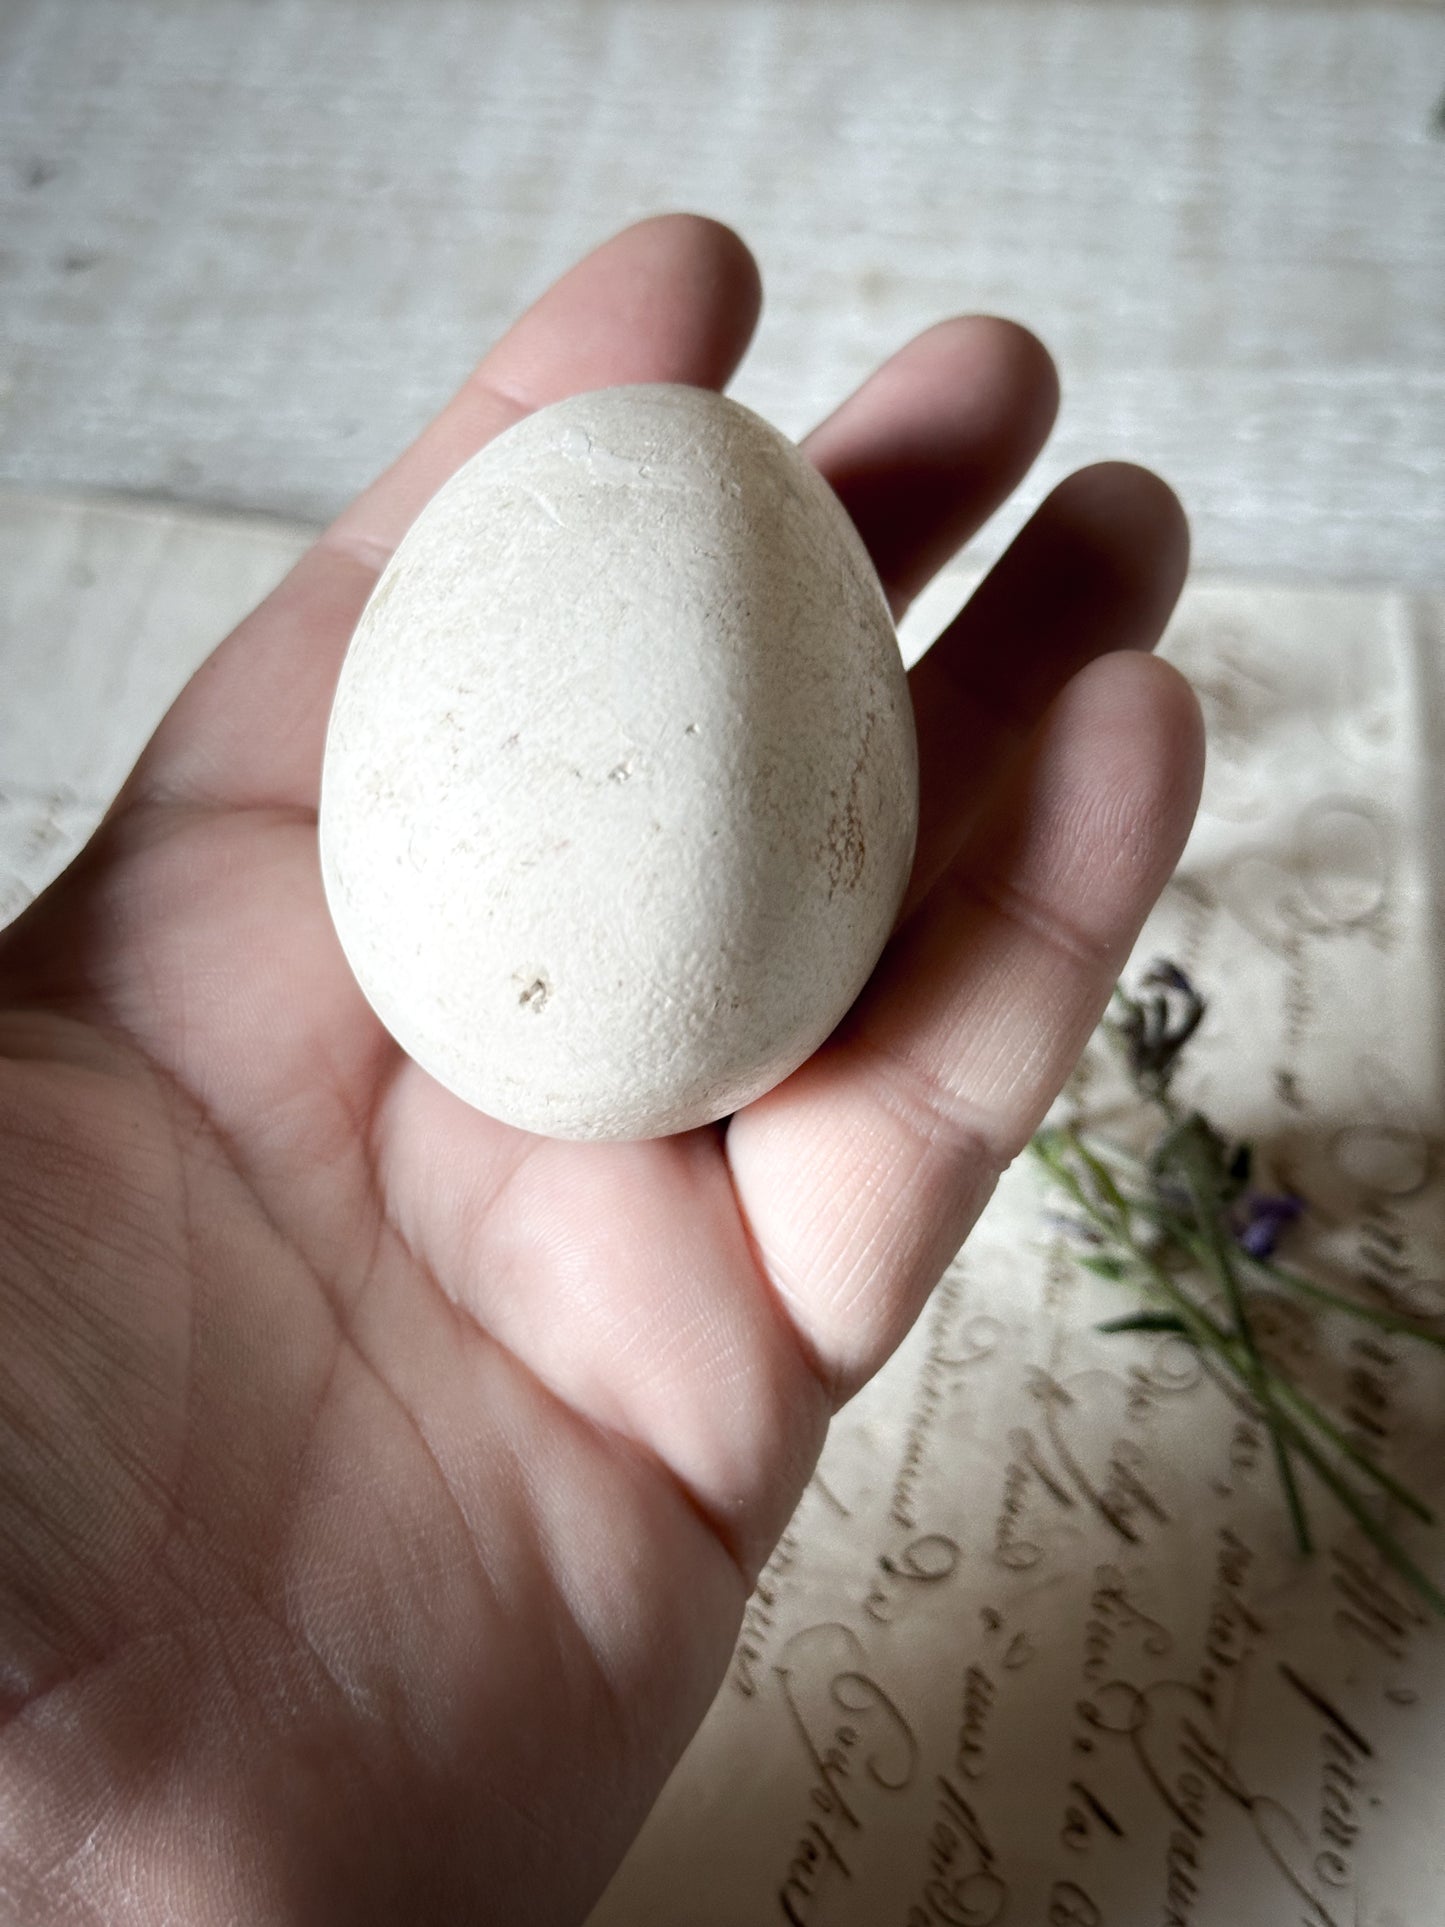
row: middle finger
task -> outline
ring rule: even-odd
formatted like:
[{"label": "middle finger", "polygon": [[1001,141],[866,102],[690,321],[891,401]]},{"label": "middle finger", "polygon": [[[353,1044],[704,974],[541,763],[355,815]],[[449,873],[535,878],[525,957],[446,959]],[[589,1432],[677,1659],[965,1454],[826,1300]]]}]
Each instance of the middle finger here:
[{"label": "middle finger", "polygon": [[873,558],[896,617],[933,574],[1012,492],[1043,445],[1057,410],[1058,382],[1050,357],[1034,336],[1012,322],[974,315],[941,322],[910,342],[881,367],[808,437],[802,446],[846,507]]}]

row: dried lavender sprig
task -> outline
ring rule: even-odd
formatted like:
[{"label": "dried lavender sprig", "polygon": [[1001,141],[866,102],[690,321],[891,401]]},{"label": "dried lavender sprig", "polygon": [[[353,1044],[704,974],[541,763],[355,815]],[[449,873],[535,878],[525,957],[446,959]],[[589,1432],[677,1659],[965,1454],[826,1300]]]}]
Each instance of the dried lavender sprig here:
[{"label": "dried lavender sprig", "polygon": [[[1278,1372],[1274,1377],[1278,1395],[1285,1397],[1348,1459],[1425,1523],[1436,1524],[1436,1516],[1413,1491],[1396,1479],[1371,1456],[1353,1444],[1323,1411],[1284,1374]],[[1171,1234],[1190,1256],[1201,1257],[1203,1241],[1181,1221],[1166,1213]],[[1435,1342],[1439,1335],[1426,1332],[1403,1321],[1393,1320],[1389,1328]],[[1337,1304],[1346,1310],[1361,1309],[1348,1300],[1319,1288],[1319,1293],[1328,1303]]]},{"label": "dried lavender sprig", "polygon": [[[1090,1203],[1081,1186],[1077,1192],[1082,1209],[1091,1211],[1096,1227],[1115,1241],[1116,1251],[1105,1248],[1077,1260],[1082,1266],[1113,1282],[1128,1282],[1130,1269],[1144,1272],[1146,1287],[1166,1294],[1171,1302],[1181,1301],[1194,1313],[1195,1329],[1187,1336],[1204,1343],[1248,1384],[1248,1376],[1235,1354],[1240,1337],[1219,1324],[1180,1287],[1157,1257],[1129,1240],[1126,1228]],[[1274,1395],[1285,1399],[1358,1469],[1426,1523],[1435,1523],[1434,1516],[1417,1495],[1353,1443],[1308,1395],[1256,1353]],[[1060,1142],[1073,1148],[1078,1142],[1072,1133],[1062,1132],[1045,1136],[1045,1146],[1036,1147],[1051,1171],[1064,1181],[1078,1183],[1052,1147]],[[1099,1329],[1123,1330],[1152,1328],[1154,1314],[1143,1314],[1150,1324],[1140,1323],[1138,1315],[1110,1321]],[[1293,1431],[1288,1415],[1280,1413],[1280,1422]],[[1180,1241],[1188,1228],[1176,1220]],[[1201,1242],[1190,1232],[1191,1246]],[[1098,1159],[1088,1159],[1091,1170]]]},{"label": "dried lavender sprig", "polygon": [[[1362,1499],[1305,1435],[1291,1427],[1302,1454],[1362,1530],[1401,1577],[1405,1578],[1441,1617],[1445,1617],[1445,1595],[1409,1557],[1397,1539],[1376,1519]],[[1387,1479],[1387,1488],[1400,1494],[1395,1481]]]},{"label": "dried lavender sprig", "polygon": [[[1445,1618],[1445,1594],[1409,1557],[1393,1534],[1381,1525],[1360,1496],[1338,1472],[1288,1414],[1279,1413],[1280,1422],[1303,1457],[1393,1569],[1441,1616]],[[1433,1518],[1418,1500],[1380,1467],[1348,1444],[1318,1409],[1285,1378],[1278,1379],[1280,1390],[1311,1414],[1312,1421],[1341,1445],[1344,1453],[1401,1502],[1433,1524]]]},{"label": "dried lavender sprig", "polygon": [[1309,1553],[1312,1542],[1276,1402],[1273,1379],[1260,1354],[1237,1275],[1220,1229],[1217,1197],[1210,1197],[1207,1185],[1212,1171],[1204,1135],[1209,1129],[1197,1112],[1171,1133],[1166,1145],[1184,1178],[1205,1245],[1207,1265],[1224,1290],[1243,1355],[1243,1375],[1265,1419],[1278,1472],[1300,1552]]},{"label": "dried lavender sprig", "polygon": [[[1189,1327],[1189,1337],[1216,1353],[1245,1383],[1269,1433],[1296,1542],[1302,1555],[1312,1550],[1312,1537],[1283,1438],[1284,1423],[1274,1403],[1268,1370],[1253,1343],[1252,1333],[1242,1337],[1243,1359],[1234,1357],[1227,1334],[1203,1313],[1156,1261],[1138,1248],[1132,1234],[1126,1201],[1099,1161],[1084,1148],[1074,1132],[1039,1133],[1032,1147],[1079,1206],[1124,1249],[1126,1260],[1139,1266]],[[1103,1192],[1107,1207],[1089,1198],[1087,1190],[1057,1151],[1063,1143],[1080,1158]]]},{"label": "dried lavender sprig", "polygon": [[[1410,1558],[1392,1534],[1378,1521],[1359,1497],[1321,1457],[1307,1454],[1314,1469],[1392,1568],[1440,1617],[1445,1618],[1445,1594]],[[1212,1357],[1205,1353],[1202,1360],[1205,1370],[1226,1394],[1234,1398],[1240,1397],[1226,1377],[1217,1375]]]},{"label": "dried lavender sprig", "polygon": [[[1167,1137],[1188,1148],[1195,1230],[1169,1210],[1160,1180],[1158,1149],[1150,1166],[1133,1166],[1138,1175],[1155,1178],[1152,1188],[1174,1227],[1145,1211],[1145,1221],[1221,1277],[1241,1331],[1250,1340],[1251,1367],[1329,1440],[1335,1449],[1399,1501],[1428,1521],[1432,1517],[1417,1497],[1368,1457],[1284,1374],[1270,1374],[1252,1341],[1230,1244],[1226,1240],[1217,1207],[1227,1187],[1231,1196],[1249,1180],[1250,1146],[1239,1146],[1226,1166],[1226,1145],[1199,1114],[1184,1124],[1168,1089],[1182,1050],[1204,1017],[1206,1006],[1183,970],[1161,961],[1146,971],[1140,987],[1156,992],[1152,998],[1131,999],[1121,988],[1115,999],[1124,1016],[1104,1026],[1124,1052],[1126,1070],[1141,1097],[1156,1104],[1174,1130]],[[1276,1405],[1266,1416],[1277,1448],[1281,1427],[1385,1559],[1443,1617],[1445,1596],[1415,1563],[1297,1423]],[[1445,1348],[1445,1335],[1348,1299],[1271,1262],[1273,1245],[1250,1237],[1248,1224],[1240,1238],[1238,1257],[1275,1285],[1294,1289],[1372,1325]],[[1217,1341],[1204,1347],[1239,1377],[1245,1376],[1231,1352],[1236,1341],[1195,1305],[1154,1255],[1127,1235],[1124,1243],[1196,1343],[1207,1335]],[[1114,1185],[1120,1203],[1116,1213],[1125,1232],[1141,1202],[1127,1199]],[[1103,1160],[1096,1155],[1087,1161],[1096,1183]],[[1108,1259],[1100,1255],[1093,1266],[1104,1271]],[[1177,999],[1171,1014],[1169,993]]]},{"label": "dried lavender sprig", "polygon": [[[1362,1302],[1321,1285],[1298,1271],[1255,1253],[1241,1243],[1237,1254],[1247,1268],[1279,1287],[1307,1297],[1387,1333],[1404,1336],[1445,1351],[1445,1331],[1436,1330],[1419,1321]],[[1146,1194],[1125,1194],[1129,1212],[1150,1222],[1175,1240],[1195,1262],[1204,1262],[1204,1242],[1178,1213]],[[1121,1147],[1082,1132],[1076,1132],[1080,1144],[1095,1162],[1107,1164],[1110,1159],[1119,1171],[1136,1182],[1148,1176],[1148,1165]]]},{"label": "dried lavender sprig", "polygon": [[[1344,1458],[1427,1525],[1437,1523],[1436,1516],[1415,1493],[1348,1438],[1313,1400],[1282,1373],[1271,1373],[1275,1394],[1293,1406],[1302,1419],[1319,1431]],[[1101,1322],[1095,1329],[1108,1333],[1136,1331],[1175,1332],[1198,1343],[1175,1311],[1144,1311]],[[1200,1317],[1216,1332],[1218,1342],[1210,1347],[1239,1376],[1233,1355],[1225,1356],[1235,1342],[1227,1331],[1214,1325],[1200,1307]],[[1088,1268],[1117,1282],[1127,1282],[1128,1266],[1123,1260],[1090,1261]],[[1288,1424],[1288,1415],[1281,1415],[1283,1422]]]},{"label": "dried lavender sprig", "polygon": [[[1302,1430],[1286,1413],[1277,1413],[1278,1421],[1302,1456],[1397,1573],[1443,1618],[1445,1614],[1445,1594],[1426,1576]],[[1244,1377],[1234,1353],[1236,1342],[1188,1297],[1161,1265],[1141,1255],[1137,1261],[1148,1281],[1169,1302],[1194,1343],[1221,1360],[1236,1377]],[[1419,1502],[1382,1469],[1346,1444],[1345,1453],[1398,1498],[1419,1510]],[[1281,1377],[1277,1384],[1325,1430],[1341,1437],[1312,1403]],[[1310,1550],[1307,1524],[1304,1554]]]}]

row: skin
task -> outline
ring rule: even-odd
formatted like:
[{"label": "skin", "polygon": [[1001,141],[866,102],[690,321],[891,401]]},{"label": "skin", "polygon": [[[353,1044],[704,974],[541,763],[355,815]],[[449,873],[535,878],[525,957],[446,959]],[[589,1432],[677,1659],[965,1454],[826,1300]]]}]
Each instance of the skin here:
[{"label": "skin", "polygon": [[[453,468],[529,408],[614,381],[725,382],[757,319],[757,270],[737,237],[707,220],[672,215],[627,229],[574,268],[518,322],[411,450],[348,510],[181,694],[94,841],[0,944],[0,1913],[23,1922],[577,1922],[616,1865],[720,1681],[750,1583],[800,1495],[834,1411],[888,1356],[1072,1065],[1188,832],[1201,774],[1199,715],[1183,679],[1150,655],[1186,568],[1184,518],[1162,482],[1122,464],[1082,471],[1056,489],[912,677],[923,763],[920,855],[903,918],[868,989],[830,1042],[786,1083],[724,1124],[655,1143],[578,1146],[513,1132],[464,1107],[399,1054],[360,998],[327,921],[317,871],[315,809],[326,709],[350,631],[388,551]],[[1017,484],[1050,427],[1058,390],[1044,349],[1006,321],[951,319],[904,346],[806,444],[856,520],[898,609]]]}]

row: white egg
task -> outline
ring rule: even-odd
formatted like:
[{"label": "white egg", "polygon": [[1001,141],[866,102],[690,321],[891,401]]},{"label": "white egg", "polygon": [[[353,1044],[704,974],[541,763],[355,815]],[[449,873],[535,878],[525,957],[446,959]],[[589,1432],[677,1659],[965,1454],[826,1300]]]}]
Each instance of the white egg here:
[{"label": "white egg", "polygon": [[904,670],[884,594],[861,541],[837,499],[794,445],[750,411],[709,391],[660,384],[591,392],[531,414],[491,443],[448,482],[411,528],[364,610],[342,669],[327,740],[321,802],[321,860],[331,915],[357,980],[382,1021],[416,1062],[474,1106],[513,1125],[560,1138],[641,1138],[677,1132],[733,1112],[786,1077],[824,1041],[858,995],[891,931],[911,866],[917,822],[916,745]]}]

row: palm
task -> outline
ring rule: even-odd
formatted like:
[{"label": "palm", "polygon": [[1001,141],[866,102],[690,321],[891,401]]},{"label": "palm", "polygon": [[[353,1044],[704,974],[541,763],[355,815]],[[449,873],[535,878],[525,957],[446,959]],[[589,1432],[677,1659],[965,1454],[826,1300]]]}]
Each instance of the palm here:
[{"label": "palm", "polygon": [[[489,372],[216,656],[174,710],[100,838],[0,952],[10,1056],[0,1203],[15,1231],[0,1438],[20,1441],[0,1477],[14,1555],[0,1584],[0,1676],[15,1716],[0,1750],[49,1871],[0,1862],[0,1884],[39,1917],[74,1875],[69,1846],[89,1834],[92,1868],[141,1844],[145,1909],[195,1910],[202,1883],[226,1877],[247,1918],[573,1919],[586,1907],[708,1700],[754,1571],[796,1500],[833,1406],[883,1360],[1070,1062],[1180,838],[1193,799],[1193,714],[1165,672],[1115,660],[1069,679],[1105,649],[1153,640],[1178,583],[1178,519],[1156,484],[1115,470],[1060,492],[915,682],[924,766],[923,838],[905,923],[851,1019],[809,1066],[728,1125],[644,1145],[572,1146],[514,1133],[463,1107],[399,1054],[367,1010],[335,944],[318,884],[313,806],[326,695],[381,553],[454,463],[533,397],[624,379],[723,380],[751,325],[749,273],[733,242],[701,224],[667,220],[630,231],[577,270],[501,346]],[[814,444],[900,602],[1012,484],[1047,423],[1049,376],[1038,352],[998,324],[960,324],[915,343]],[[171,1787],[163,1837],[190,1818],[207,1846],[160,1855],[156,1779]],[[624,325],[645,299],[652,334]]]}]

